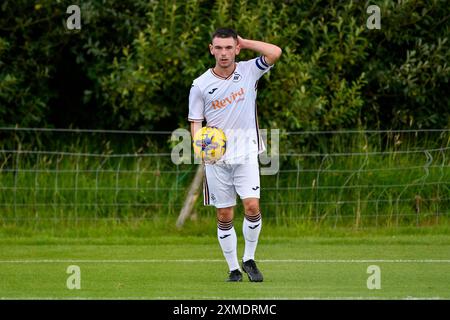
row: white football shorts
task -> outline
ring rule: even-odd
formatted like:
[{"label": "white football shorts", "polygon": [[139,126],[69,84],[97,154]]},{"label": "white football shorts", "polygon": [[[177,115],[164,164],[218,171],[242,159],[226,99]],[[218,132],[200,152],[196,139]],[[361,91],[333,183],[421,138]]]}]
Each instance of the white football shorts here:
[{"label": "white football shorts", "polygon": [[257,155],[252,161],[246,161],[243,163],[227,163],[205,164],[205,174],[203,190],[204,194],[204,205],[209,205],[221,208],[231,207],[236,205],[236,193],[241,199],[252,198],[260,198],[260,173]]}]

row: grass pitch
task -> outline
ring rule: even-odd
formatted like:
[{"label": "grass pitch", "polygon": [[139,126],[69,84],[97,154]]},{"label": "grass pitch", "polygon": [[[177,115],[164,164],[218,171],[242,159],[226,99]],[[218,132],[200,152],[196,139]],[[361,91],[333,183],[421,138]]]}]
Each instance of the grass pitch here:
[{"label": "grass pitch", "polygon": [[[450,235],[441,234],[401,235],[365,235],[355,237],[313,236],[300,237],[261,237],[257,253],[258,264],[265,277],[264,283],[250,283],[245,275],[243,283],[226,283],[227,267],[216,238],[212,236],[169,236],[128,240],[121,243],[116,239],[48,239],[40,241],[24,238],[1,239],[0,248],[0,299],[7,299],[327,299],[394,299],[433,298],[450,299]],[[72,265],[80,266],[80,289],[67,289],[67,279],[72,275],[67,273],[67,268]],[[380,268],[380,289],[368,289],[367,283],[372,274],[367,271],[372,264]],[[238,230],[239,256],[243,251],[243,240]]]}]

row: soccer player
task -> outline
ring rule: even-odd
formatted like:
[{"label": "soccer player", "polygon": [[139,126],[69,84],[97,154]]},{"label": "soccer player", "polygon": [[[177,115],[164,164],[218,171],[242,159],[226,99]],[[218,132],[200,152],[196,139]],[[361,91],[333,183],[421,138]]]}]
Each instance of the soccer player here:
[{"label": "soccer player", "polygon": [[[236,192],[241,197],[245,211],[243,233],[245,240],[245,246],[241,269],[248,274],[250,282],[263,282],[263,277],[255,262],[255,253],[262,223],[259,205],[260,185],[258,154],[265,150],[259,133],[256,104],[258,79],[267,72],[280,57],[282,50],[276,45],[242,38],[233,29],[219,29],[214,32],[209,48],[216,61],[215,65],[193,81],[189,97],[189,112],[188,119],[191,123],[191,133],[193,137],[202,126],[202,122],[206,119],[206,126],[222,128],[227,138],[227,148],[223,157],[215,163],[205,163],[204,196],[204,204],[216,206],[218,227],[217,232],[218,239],[230,271],[227,281],[242,281],[242,275],[237,256],[237,238],[233,223],[234,213],[233,209],[236,204]],[[260,54],[257,58],[246,61],[235,62],[235,58],[242,49],[248,49]]]}]

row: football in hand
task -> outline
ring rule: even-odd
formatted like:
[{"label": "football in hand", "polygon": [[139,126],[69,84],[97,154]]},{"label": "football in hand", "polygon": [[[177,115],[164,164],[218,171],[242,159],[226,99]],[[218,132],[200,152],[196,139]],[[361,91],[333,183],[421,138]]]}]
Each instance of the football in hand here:
[{"label": "football in hand", "polygon": [[221,129],[214,127],[203,127],[197,131],[194,137],[193,146],[195,154],[200,158],[206,163],[213,163],[217,161],[225,154],[226,150],[226,142],[227,140],[225,134]]}]

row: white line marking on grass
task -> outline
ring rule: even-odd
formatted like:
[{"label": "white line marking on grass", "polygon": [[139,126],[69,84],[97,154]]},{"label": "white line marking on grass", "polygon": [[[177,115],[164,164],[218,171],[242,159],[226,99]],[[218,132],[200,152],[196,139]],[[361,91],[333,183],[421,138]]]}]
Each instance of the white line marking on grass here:
[{"label": "white line marking on grass", "polygon": [[[22,264],[45,263],[97,263],[101,264],[106,263],[125,263],[123,264],[132,263],[223,263],[224,259],[108,259],[104,260],[100,259],[19,259],[14,260],[0,260],[0,264]],[[257,262],[266,263],[450,263],[450,259],[262,259]]]},{"label": "white line marking on grass", "polygon": [[259,260],[262,262],[269,263],[273,262],[280,263],[378,263],[437,263],[450,263],[450,259],[407,259],[302,259],[304,260],[298,259],[283,259],[279,260]]},{"label": "white line marking on grass", "polygon": [[222,262],[225,260],[213,259],[109,259],[105,260],[97,259],[43,259],[29,260],[26,259],[22,260],[0,260],[0,263],[22,264],[43,263],[101,263],[99,264],[108,263],[125,263],[123,264],[132,263],[203,263]]},{"label": "white line marking on grass", "polygon": [[[206,296],[194,297],[196,298],[182,296],[152,297],[137,297],[131,296],[129,297],[0,297],[0,300],[195,300],[199,299],[206,300],[248,300],[248,297],[228,297]],[[446,299],[442,297],[413,297],[409,296],[403,297],[361,297],[363,296],[355,297],[315,297],[307,296],[305,297],[252,297],[251,300],[435,300]]]}]

